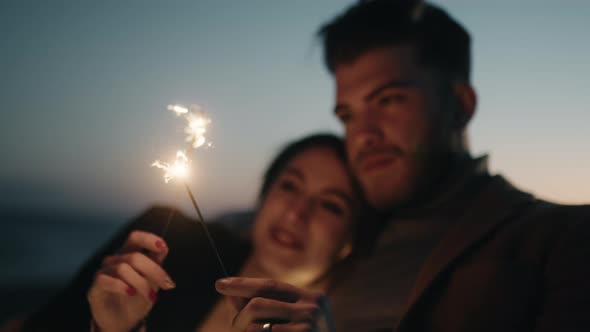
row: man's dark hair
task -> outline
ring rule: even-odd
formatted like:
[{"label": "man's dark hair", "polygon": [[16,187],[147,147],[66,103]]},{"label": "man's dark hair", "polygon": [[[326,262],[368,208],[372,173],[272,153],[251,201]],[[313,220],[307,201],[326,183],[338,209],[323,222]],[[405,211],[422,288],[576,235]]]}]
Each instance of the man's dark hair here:
[{"label": "man's dark hair", "polygon": [[333,150],[342,162],[347,163],[347,159],[346,150],[342,139],[334,135],[330,134],[321,133],[308,136],[288,144],[273,160],[264,174],[262,187],[259,194],[259,199],[262,201],[266,196],[270,188],[280,174],[293,158],[311,148],[321,147],[325,147]]},{"label": "man's dark hair", "polygon": [[471,42],[469,34],[461,25],[440,8],[419,0],[371,0],[358,2],[332,21],[327,23],[319,30],[318,35],[322,39],[324,48],[324,60],[329,71],[333,73],[337,65],[353,61],[366,52],[377,48],[407,44],[414,46],[418,56],[418,63],[432,68],[439,71],[450,79],[466,81],[470,81],[471,61],[470,46]]}]

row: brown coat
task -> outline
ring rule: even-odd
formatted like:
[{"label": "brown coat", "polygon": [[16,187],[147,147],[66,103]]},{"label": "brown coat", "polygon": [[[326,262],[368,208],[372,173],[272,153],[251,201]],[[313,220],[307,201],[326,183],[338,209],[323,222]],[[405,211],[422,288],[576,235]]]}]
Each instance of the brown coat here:
[{"label": "brown coat", "polygon": [[[400,332],[419,331],[453,332],[474,331],[590,331],[590,206],[563,206],[540,201],[516,189],[501,177],[490,177],[476,195],[464,202],[464,213],[445,235],[423,264],[407,304],[395,330]],[[351,291],[344,281],[333,293],[337,331],[391,331],[395,322],[386,322],[387,316],[379,313],[387,309],[387,299],[369,298],[359,301],[358,306],[343,306],[338,300],[346,300],[346,293]],[[387,276],[386,270],[401,268],[384,264],[381,271],[355,271],[358,280],[364,272]],[[367,313],[367,307],[376,302],[381,303],[379,309]],[[352,292],[364,292],[360,287]],[[366,288],[373,287],[368,282]]]}]

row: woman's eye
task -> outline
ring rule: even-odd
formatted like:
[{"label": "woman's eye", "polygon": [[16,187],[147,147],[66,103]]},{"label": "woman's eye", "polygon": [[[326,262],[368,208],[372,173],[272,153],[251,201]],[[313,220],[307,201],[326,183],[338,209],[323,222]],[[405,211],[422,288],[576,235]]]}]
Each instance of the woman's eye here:
[{"label": "woman's eye", "polygon": [[379,106],[387,106],[390,102],[391,104],[392,100],[391,96],[384,96],[380,98],[379,98],[378,102]]},{"label": "woman's eye", "polygon": [[344,210],[339,204],[329,201],[322,201],[321,203],[321,207],[331,213],[335,215],[340,216],[344,215]]},{"label": "woman's eye", "polygon": [[289,181],[282,181],[281,183],[280,181],[279,187],[282,191],[291,192],[293,192],[297,190],[297,188],[295,184],[293,182]]}]

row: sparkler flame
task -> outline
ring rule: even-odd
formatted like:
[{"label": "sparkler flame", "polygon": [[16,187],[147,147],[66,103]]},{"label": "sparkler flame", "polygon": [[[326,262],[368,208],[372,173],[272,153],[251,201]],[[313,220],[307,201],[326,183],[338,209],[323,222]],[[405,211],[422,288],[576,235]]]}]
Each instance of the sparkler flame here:
[{"label": "sparkler flame", "polygon": [[[182,116],[187,120],[188,124],[183,131],[187,134],[186,142],[190,143],[192,147],[196,149],[204,145],[209,148],[213,147],[212,142],[208,141],[205,135],[212,120],[201,111],[201,107],[197,105],[192,105],[188,107],[182,105],[170,104],[167,109],[174,112],[177,116]],[[167,183],[173,179],[178,178],[185,180],[188,176],[189,172],[189,165],[190,161],[184,152],[180,150],[176,152],[176,159],[172,162],[164,162],[157,160],[150,166],[159,168],[164,171],[164,180]]]},{"label": "sparkler flame", "polygon": [[177,104],[170,104],[166,109],[173,111],[178,116],[184,116],[188,123],[188,124],[184,131],[188,135],[185,141],[191,143],[192,147],[196,149],[207,143],[207,147],[212,147],[212,143],[207,141],[205,134],[211,122],[211,119],[205,116],[199,105],[192,105],[188,107]]},{"label": "sparkler flame", "polygon": [[186,114],[185,118],[189,122],[184,132],[188,135],[185,140],[193,145],[191,146],[196,149],[204,145],[207,141],[205,134],[210,123],[211,123],[211,119],[207,118],[202,112],[197,114],[190,113]]},{"label": "sparkler flame", "polygon": [[174,161],[170,163],[157,160],[150,165],[153,167],[161,168],[164,172],[164,178],[166,184],[173,179],[178,178],[182,179],[186,179],[189,173],[189,169],[188,164],[189,164],[189,160],[184,152],[180,150],[178,150]]},{"label": "sparkler flame", "polygon": [[167,109],[172,111],[176,113],[177,116],[179,116],[183,114],[187,114],[189,112],[188,108],[184,107],[185,106],[170,104],[172,105],[168,105]]}]

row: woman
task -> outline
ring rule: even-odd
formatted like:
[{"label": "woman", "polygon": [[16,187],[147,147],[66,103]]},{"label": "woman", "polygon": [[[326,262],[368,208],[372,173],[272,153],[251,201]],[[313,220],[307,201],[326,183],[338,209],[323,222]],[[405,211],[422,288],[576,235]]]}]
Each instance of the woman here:
[{"label": "woman", "polygon": [[[172,220],[165,236],[160,237],[163,222],[168,216],[166,209],[157,208],[149,211],[138,219],[99,255],[94,258],[62,296],[30,320],[28,329],[50,325],[62,330],[88,327],[91,321],[95,329],[102,331],[125,331],[144,327],[149,331],[229,331],[236,311],[224,303],[214,287],[215,280],[222,276],[214,254],[208,244],[199,224],[179,215]],[[355,239],[354,222],[361,212],[361,200],[347,167],[344,146],[340,139],[331,135],[314,135],[292,143],[277,156],[265,173],[250,244],[214,226],[211,230],[230,275],[276,279],[304,289],[327,292],[333,269],[351,254]]]}]

